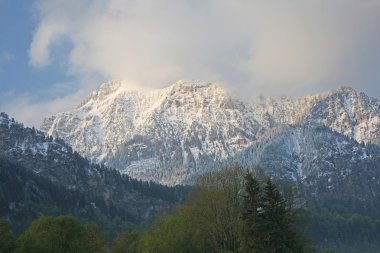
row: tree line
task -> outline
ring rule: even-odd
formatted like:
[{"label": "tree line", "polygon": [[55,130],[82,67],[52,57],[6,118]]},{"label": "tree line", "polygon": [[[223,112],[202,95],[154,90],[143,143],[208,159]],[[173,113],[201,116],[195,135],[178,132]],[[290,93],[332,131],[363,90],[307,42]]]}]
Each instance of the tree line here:
[{"label": "tree line", "polygon": [[142,231],[127,231],[121,234],[114,240],[110,240],[95,226],[82,223],[74,217],[62,216],[57,217],[43,216],[37,219],[18,237],[14,236],[4,220],[0,224],[0,252],[15,253],[73,252],[148,253],[195,253],[199,252],[216,253],[238,252],[243,253],[254,252],[263,253],[314,252],[309,242],[302,233],[303,229],[297,218],[297,211],[292,202],[291,198],[286,198],[277,185],[268,178],[264,180],[256,178],[249,172],[242,172],[240,168],[231,168],[217,172],[209,173],[199,178],[195,186],[191,190],[185,202],[174,210],[172,214],[159,216],[150,227]]}]

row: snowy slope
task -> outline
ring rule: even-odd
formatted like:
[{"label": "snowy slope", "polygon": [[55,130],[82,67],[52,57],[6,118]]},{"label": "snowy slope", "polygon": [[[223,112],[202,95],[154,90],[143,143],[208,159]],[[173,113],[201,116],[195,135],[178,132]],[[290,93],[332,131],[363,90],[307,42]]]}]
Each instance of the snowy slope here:
[{"label": "snowy slope", "polygon": [[380,162],[380,147],[376,145],[363,145],[348,137],[339,133],[331,131],[329,128],[323,126],[311,127],[299,127],[289,126],[279,128],[272,132],[270,136],[265,137],[256,144],[252,146],[237,156],[230,159],[225,164],[237,163],[247,168],[252,168],[255,166],[259,166],[264,169],[267,174],[279,179],[283,182],[296,182],[301,191],[319,198],[327,198],[341,200],[353,198],[360,199],[368,199],[368,195],[375,198],[380,196],[380,170],[378,166]]},{"label": "snowy slope", "polygon": [[201,174],[214,166],[215,163],[235,157],[251,146],[257,145],[263,138],[282,126],[290,125],[311,126],[324,125],[359,142],[380,144],[380,101],[345,87],[321,94],[298,98],[284,97],[262,97],[255,100],[251,104],[243,102],[231,95],[219,85],[195,81],[179,81],[164,89],[144,91],[133,91],[123,81],[115,81],[102,85],[98,91],[94,92],[75,109],[52,116],[44,120],[42,127],[49,135],[58,136],[63,139],[82,155],[96,162],[104,162],[134,177],[146,180],[152,180],[167,184],[176,184],[186,182],[195,175]]}]

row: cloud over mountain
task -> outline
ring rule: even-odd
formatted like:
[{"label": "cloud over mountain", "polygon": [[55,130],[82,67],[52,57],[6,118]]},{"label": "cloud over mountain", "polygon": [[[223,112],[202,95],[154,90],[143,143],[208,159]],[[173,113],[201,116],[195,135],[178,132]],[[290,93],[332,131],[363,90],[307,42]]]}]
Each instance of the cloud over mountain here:
[{"label": "cloud over mountain", "polygon": [[380,79],[378,72],[380,51],[379,47],[380,35],[377,25],[380,21],[380,3],[376,1],[293,1],[289,2],[277,1],[223,1],[209,0],[203,1],[193,0],[168,1],[102,0],[86,1],[40,0],[35,7],[39,23],[29,50],[31,64],[38,66],[47,66],[63,51],[68,57],[67,69],[70,73],[81,76],[101,75],[106,79],[124,79],[143,86],[162,86],[180,78],[191,78],[222,82],[237,90],[243,88],[250,91],[300,94],[320,89],[320,85],[335,85],[342,84],[372,87],[375,81]]}]

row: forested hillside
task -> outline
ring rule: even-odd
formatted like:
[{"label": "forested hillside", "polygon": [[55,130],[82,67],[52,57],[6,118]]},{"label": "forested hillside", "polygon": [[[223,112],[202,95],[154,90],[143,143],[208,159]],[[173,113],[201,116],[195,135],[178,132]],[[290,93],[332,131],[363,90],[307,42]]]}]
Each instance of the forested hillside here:
[{"label": "forested hillside", "polygon": [[186,190],[183,186],[169,187],[150,182],[143,182],[121,174],[117,171],[101,165],[94,165],[73,151],[62,140],[45,137],[43,133],[30,128],[25,128],[2,113],[0,123],[0,176],[0,216],[12,221],[12,226],[18,232],[22,231],[34,219],[41,215],[55,215],[64,214],[73,215],[88,221],[95,222],[110,232],[115,233],[128,227],[140,227],[152,220],[159,212],[165,212],[171,209],[184,198]]}]

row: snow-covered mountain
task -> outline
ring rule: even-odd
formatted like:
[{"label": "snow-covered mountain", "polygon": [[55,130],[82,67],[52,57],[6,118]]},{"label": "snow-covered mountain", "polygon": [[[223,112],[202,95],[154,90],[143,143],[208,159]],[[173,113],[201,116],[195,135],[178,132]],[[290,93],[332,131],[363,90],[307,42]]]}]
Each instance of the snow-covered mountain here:
[{"label": "snow-covered mountain", "polygon": [[[193,177],[213,168],[220,162],[241,159],[242,155],[274,135],[278,130],[288,125],[295,125],[313,129],[309,135],[319,126],[323,125],[350,138],[353,143],[360,142],[371,144],[380,144],[380,100],[369,97],[350,88],[342,88],[321,94],[299,98],[283,97],[261,97],[250,103],[240,101],[219,85],[195,81],[179,81],[166,88],[147,91],[132,91],[125,82],[115,81],[102,85],[98,91],[94,92],[75,109],[46,118],[43,122],[42,129],[52,136],[59,136],[72,146],[74,150],[93,161],[105,163],[131,176],[145,180],[152,180],[167,184],[178,184],[191,181]],[[291,157],[286,157],[285,161],[294,162]],[[301,170],[311,169],[306,166],[301,166]],[[315,149],[316,154],[319,158],[319,152]]]},{"label": "snow-covered mountain", "polygon": [[72,111],[62,113],[45,119],[42,127],[49,135],[58,136],[71,144],[74,150],[94,161],[104,161],[131,175],[144,179],[152,179],[167,183],[180,183],[178,176],[169,179],[164,175],[147,175],[169,167],[181,170],[194,170],[201,164],[224,159],[234,155],[255,140],[257,136],[266,130],[255,120],[252,108],[248,105],[234,98],[220,86],[201,82],[188,82],[180,81],[168,87],[160,90],[140,92],[128,90],[128,86],[121,82],[113,82],[102,85],[98,91],[93,93],[77,108]]},{"label": "snow-covered mountain", "polygon": [[298,98],[293,98],[284,96],[278,97],[260,97],[254,104],[255,118],[266,125],[272,126],[280,123],[289,124],[316,125],[324,125],[336,131],[352,138],[359,142],[376,144],[380,144],[380,100],[377,98],[369,97],[364,93],[355,91],[354,89],[347,87],[341,87],[332,91],[320,94]]}]

